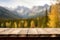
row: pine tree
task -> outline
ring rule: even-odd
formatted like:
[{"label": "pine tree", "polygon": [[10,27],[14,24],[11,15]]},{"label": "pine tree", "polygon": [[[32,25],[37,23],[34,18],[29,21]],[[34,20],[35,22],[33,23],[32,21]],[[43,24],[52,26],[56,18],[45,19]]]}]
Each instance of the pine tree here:
[{"label": "pine tree", "polygon": [[48,24],[48,12],[46,7],[46,13],[45,18],[44,27],[48,27],[47,22]]},{"label": "pine tree", "polygon": [[44,28],[49,26],[47,24],[49,19],[48,16],[48,12],[46,7],[45,16],[42,17],[42,26],[40,27]]}]

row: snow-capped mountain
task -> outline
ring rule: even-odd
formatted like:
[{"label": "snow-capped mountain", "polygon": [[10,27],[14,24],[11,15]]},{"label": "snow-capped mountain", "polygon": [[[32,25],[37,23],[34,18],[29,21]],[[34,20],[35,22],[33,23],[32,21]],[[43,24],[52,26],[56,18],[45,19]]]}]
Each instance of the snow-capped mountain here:
[{"label": "snow-capped mountain", "polygon": [[11,19],[15,19],[20,17],[18,16],[11,11],[5,8],[0,6],[0,18],[4,18],[7,19],[5,18]]},{"label": "snow-capped mountain", "polygon": [[47,5],[41,6],[33,6],[32,9],[30,9],[26,7],[22,6],[18,6],[14,9],[13,10],[10,8],[8,8],[0,7],[0,18],[32,18],[38,16],[45,16],[46,12],[46,9],[48,12],[49,8],[49,5],[45,4]]},{"label": "snow-capped mountain", "polygon": [[44,6],[35,6],[31,9],[32,11],[33,12],[28,15],[30,16],[44,16],[46,14],[46,10],[49,11],[49,5],[45,4]]}]

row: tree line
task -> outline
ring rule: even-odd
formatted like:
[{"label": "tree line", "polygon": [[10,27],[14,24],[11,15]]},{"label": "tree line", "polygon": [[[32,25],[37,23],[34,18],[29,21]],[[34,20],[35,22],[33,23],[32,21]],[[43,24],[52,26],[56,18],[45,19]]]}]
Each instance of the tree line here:
[{"label": "tree line", "polygon": [[59,11],[60,5],[58,4],[50,6],[50,9],[48,13],[47,8],[46,9],[46,15],[44,16],[39,16],[35,18],[27,19],[21,19],[9,20],[10,19],[7,20],[3,20],[5,19],[1,20],[0,18],[0,27],[3,28],[56,28],[60,27],[60,22],[59,17],[60,13],[59,15],[60,12]]}]

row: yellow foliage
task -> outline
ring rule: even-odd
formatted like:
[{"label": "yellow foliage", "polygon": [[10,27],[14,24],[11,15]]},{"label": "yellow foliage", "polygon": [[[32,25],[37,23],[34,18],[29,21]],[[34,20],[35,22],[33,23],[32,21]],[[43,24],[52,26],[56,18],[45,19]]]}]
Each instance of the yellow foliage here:
[{"label": "yellow foliage", "polygon": [[11,24],[11,22],[6,22],[6,27],[9,27]]},{"label": "yellow foliage", "polygon": [[21,27],[21,23],[19,21],[18,25],[19,29]]},{"label": "yellow foliage", "polygon": [[21,22],[22,23],[24,23],[23,19]]},{"label": "yellow foliage", "polygon": [[1,24],[2,28],[4,25],[2,22]]},{"label": "yellow foliage", "polygon": [[31,22],[31,28],[34,28],[35,26],[35,24],[33,20]]},{"label": "yellow foliage", "polygon": [[49,21],[47,25],[50,27],[54,28],[58,25],[56,23],[58,22],[58,18],[57,7],[56,5],[52,5],[51,7],[51,11],[49,15],[48,16],[50,20]]},{"label": "yellow foliage", "polygon": [[39,20],[39,17],[37,17],[37,20]]},{"label": "yellow foliage", "polygon": [[18,23],[14,22],[14,28],[17,28],[17,24]]},{"label": "yellow foliage", "polygon": [[27,27],[28,24],[27,21],[25,21],[24,26],[25,27]]}]

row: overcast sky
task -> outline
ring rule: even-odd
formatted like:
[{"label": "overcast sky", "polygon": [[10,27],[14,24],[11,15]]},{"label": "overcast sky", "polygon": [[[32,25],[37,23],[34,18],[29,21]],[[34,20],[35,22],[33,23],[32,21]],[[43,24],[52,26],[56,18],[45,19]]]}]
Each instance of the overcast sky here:
[{"label": "overcast sky", "polygon": [[14,8],[18,6],[25,6],[29,8],[31,8],[33,6],[37,6],[42,5],[42,6],[46,4],[51,5],[52,2],[53,4],[57,2],[56,1],[50,0],[0,0],[0,6],[3,6],[10,7]]}]

